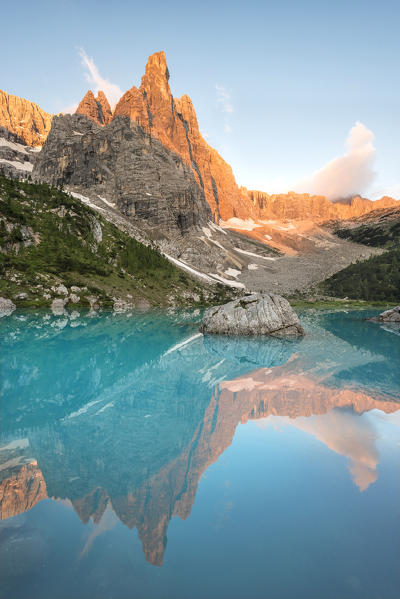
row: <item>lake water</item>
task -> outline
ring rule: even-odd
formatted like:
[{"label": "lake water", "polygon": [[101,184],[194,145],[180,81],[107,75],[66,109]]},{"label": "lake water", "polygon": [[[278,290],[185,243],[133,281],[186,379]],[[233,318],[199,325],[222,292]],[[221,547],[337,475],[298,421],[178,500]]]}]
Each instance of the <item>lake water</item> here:
[{"label": "lake water", "polygon": [[399,599],[400,590],[400,331],[363,320],[374,312],[306,312],[301,317],[308,335],[301,341],[239,339],[201,336],[197,333],[196,313],[58,316],[16,313],[1,320],[0,489],[0,596],[9,599],[159,599],[253,598],[292,599]]}]

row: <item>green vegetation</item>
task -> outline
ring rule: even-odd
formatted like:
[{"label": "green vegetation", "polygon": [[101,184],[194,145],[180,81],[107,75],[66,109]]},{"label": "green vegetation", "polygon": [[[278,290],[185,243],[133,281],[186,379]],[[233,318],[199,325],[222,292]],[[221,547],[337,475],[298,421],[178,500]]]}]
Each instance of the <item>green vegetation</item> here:
[{"label": "green vegetation", "polygon": [[172,264],[155,248],[140,243],[103,218],[96,212],[68,194],[46,184],[36,184],[12,180],[0,175],[0,295],[14,300],[16,294],[26,293],[28,297],[16,300],[18,306],[38,306],[49,305],[54,296],[51,287],[62,284],[67,287],[76,286],[84,290],[77,305],[89,305],[87,296],[96,296],[102,306],[112,305],[114,296],[134,303],[156,305],[178,305],[216,303],[230,299],[231,291],[220,285],[212,290],[206,289]]},{"label": "green vegetation", "polygon": [[398,220],[388,219],[383,219],[376,222],[368,223],[355,228],[337,229],[334,233],[343,239],[347,239],[354,242],[374,247],[391,248],[400,245],[400,213]]},{"label": "green vegetation", "polygon": [[353,299],[362,299],[368,301],[381,301],[398,302],[400,298],[400,219],[391,217],[350,229],[340,229],[334,232],[342,238],[372,246],[385,248],[386,250],[383,254],[372,257],[364,261],[358,261],[332,276],[320,286],[325,293],[338,297],[347,297]]}]

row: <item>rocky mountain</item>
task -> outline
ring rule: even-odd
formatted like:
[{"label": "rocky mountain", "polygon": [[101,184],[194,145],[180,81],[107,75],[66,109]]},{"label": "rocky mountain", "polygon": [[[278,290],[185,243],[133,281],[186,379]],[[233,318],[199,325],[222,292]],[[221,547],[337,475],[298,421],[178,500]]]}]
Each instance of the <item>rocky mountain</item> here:
[{"label": "rocky mountain", "polygon": [[314,196],[292,192],[285,194],[269,194],[258,191],[250,191],[241,186],[242,196],[248,199],[252,207],[250,215],[257,219],[294,220],[312,220],[316,225],[332,220],[341,220],[355,218],[373,211],[400,205],[399,202],[389,197],[385,196],[375,202],[358,196],[345,201],[330,202],[325,196]]},{"label": "rocky mountain", "polygon": [[[90,118],[78,114],[55,117],[51,131],[34,167],[33,175],[36,179],[46,181],[54,185],[63,185],[81,189],[87,193],[104,198],[126,216],[146,222],[149,226],[166,230],[170,228],[177,229],[183,233],[188,232],[191,228],[206,224],[211,218],[211,212],[201,187],[197,185],[193,172],[176,153],[170,151],[135,122],[123,116],[114,116],[113,121],[103,127]],[[85,105],[91,109],[94,103]]]},{"label": "rocky mountain", "polygon": [[93,92],[89,90],[78,106],[76,113],[85,115],[86,116],[95,122],[100,125],[105,125],[112,121],[112,112],[108,101],[105,95],[102,91],[99,91],[97,96],[95,99]]},{"label": "rocky mountain", "polygon": [[[153,242],[181,268],[209,282],[217,281],[241,288],[291,293],[307,289],[360,258],[365,258],[378,251],[338,240],[325,225],[329,222],[355,218],[376,210],[397,206],[399,202],[387,197],[375,202],[359,197],[334,203],[321,196],[294,193],[271,195],[238,187],[230,167],[202,137],[193,105],[189,97],[173,98],[169,81],[170,77],[164,52],[159,52],[149,57],[140,87],[133,86],[120,98],[113,111],[103,92],[88,91],[80,103],[75,115],[63,115],[48,119],[42,118],[42,128],[32,115],[41,110],[22,99],[19,103],[8,100],[8,118],[2,117],[3,137],[0,141],[0,166],[8,176],[23,178],[31,175],[34,179],[65,187],[82,201],[92,206],[106,218],[140,241]],[[27,144],[38,143],[47,138],[40,153],[33,151],[29,145],[18,144],[23,138]],[[28,118],[19,117],[20,104],[33,114]],[[284,259],[276,259],[277,253],[285,254]]]},{"label": "rocky mountain", "polygon": [[33,168],[33,164],[38,153],[38,149],[31,146],[20,143],[19,138],[8,130],[0,127],[0,170],[7,176],[17,179],[24,179],[30,176]]},{"label": "rocky mountain", "polygon": [[[294,193],[270,195],[259,191],[250,191],[243,187],[239,189],[231,168],[213,148],[209,146],[201,135],[194,107],[189,97],[174,98],[169,85],[170,76],[164,52],[158,52],[149,57],[140,87],[131,87],[120,99],[113,112],[104,93],[99,91],[97,97],[89,90],[78,106],[76,113],[85,116],[100,126],[107,126],[115,119],[122,116],[137,124],[153,138],[158,139],[164,147],[180,156],[184,164],[189,167],[209,206],[214,220],[228,221],[232,218],[248,219],[301,220],[308,219],[317,224],[334,219],[345,219],[357,217],[370,211],[396,205],[396,201],[386,197],[375,203],[359,196],[344,202],[331,203],[325,197]],[[35,146],[43,144],[50,130],[53,117],[42,110],[35,104],[0,91],[0,126],[17,135],[19,140],[27,145]],[[53,139],[52,151],[56,150]],[[58,175],[54,171],[53,180]],[[99,168],[102,159],[99,155]],[[62,178],[61,172],[57,178]]]},{"label": "rocky mountain", "polygon": [[43,110],[36,104],[27,100],[0,90],[0,127],[1,127],[14,134],[19,142],[25,145],[34,147],[43,145],[50,130],[53,116]]}]

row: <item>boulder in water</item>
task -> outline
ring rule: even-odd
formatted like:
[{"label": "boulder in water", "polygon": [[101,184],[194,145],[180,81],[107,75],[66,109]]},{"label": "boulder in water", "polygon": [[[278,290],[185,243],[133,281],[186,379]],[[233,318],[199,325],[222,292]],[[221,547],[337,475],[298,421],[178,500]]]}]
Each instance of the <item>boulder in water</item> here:
[{"label": "boulder in water", "polygon": [[383,312],[379,315],[370,319],[369,320],[377,322],[388,323],[394,322],[395,323],[400,323],[400,306],[395,307],[395,308],[387,310]]},{"label": "boulder in water", "polygon": [[207,310],[204,315],[201,329],[202,333],[233,335],[263,336],[268,335],[276,337],[297,337],[305,334],[297,315],[288,302],[282,296],[270,294],[253,293],[223,305],[214,307]]}]

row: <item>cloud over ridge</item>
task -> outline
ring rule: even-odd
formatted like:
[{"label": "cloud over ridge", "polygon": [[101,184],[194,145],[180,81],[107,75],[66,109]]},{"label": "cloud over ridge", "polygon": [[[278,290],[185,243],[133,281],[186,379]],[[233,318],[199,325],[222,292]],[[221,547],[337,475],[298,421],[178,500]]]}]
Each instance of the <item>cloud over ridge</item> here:
[{"label": "cloud over ridge", "polygon": [[299,191],[306,191],[313,194],[326,196],[330,200],[352,197],[368,190],[375,177],[374,165],[376,156],[376,151],[374,145],[374,133],[358,120],[350,131],[346,141],[346,152],[341,156],[335,158],[313,174],[310,178],[299,183],[296,187]]},{"label": "cloud over ridge", "polygon": [[105,79],[101,76],[97,67],[93,59],[87,55],[84,49],[80,47],[79,52],[82,66],[88,71],[85,74],[86,79],[93,88],[93,90],[96,94],[101,90],[104,92],[112,108],[113,108],[122,95],[122,90],[118,85],[111,82],[107,79]]}]

